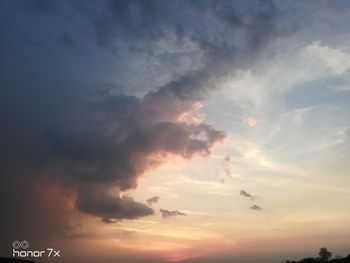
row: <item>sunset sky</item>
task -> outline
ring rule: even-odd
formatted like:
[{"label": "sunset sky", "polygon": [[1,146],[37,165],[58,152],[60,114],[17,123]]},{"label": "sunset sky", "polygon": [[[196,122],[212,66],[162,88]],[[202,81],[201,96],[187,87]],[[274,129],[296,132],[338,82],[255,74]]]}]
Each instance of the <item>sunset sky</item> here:
[{"label": "sunset sky", "polygon": [[[188,263],[277,263],[287,259],[299,259],[306,256],[316,256],[320,247],[326,247],[335,255],[346,255],[350,253],[350,12],[350,1],[258,1],[152,0],[108,1],[1,0],[0,8],[0,256],[12,256],[12,241],[27,240],[34,251],[53,247],[61,250],[61,257],[53,262],[149,263],[181,262]],[[52,262],[44,258],[37,262]]]}]

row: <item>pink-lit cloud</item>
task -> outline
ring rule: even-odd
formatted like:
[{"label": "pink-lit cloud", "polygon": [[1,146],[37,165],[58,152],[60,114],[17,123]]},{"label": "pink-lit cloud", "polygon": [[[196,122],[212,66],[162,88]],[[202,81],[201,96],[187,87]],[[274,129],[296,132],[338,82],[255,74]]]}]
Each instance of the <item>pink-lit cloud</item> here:
[{"label": "pink-lit cloud", "polygon": [[247,126],[252,128],[256,126],[257,124],[257,120],[255,118],[251,117],[247,118],[243,121],[243,124]]}]

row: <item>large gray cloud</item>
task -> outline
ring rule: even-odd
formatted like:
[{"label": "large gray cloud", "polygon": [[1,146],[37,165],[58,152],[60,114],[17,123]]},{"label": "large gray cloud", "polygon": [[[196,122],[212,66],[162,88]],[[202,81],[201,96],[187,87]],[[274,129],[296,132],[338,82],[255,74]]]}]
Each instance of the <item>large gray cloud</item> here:
[{"label": "large gray cloud", "polygon": [[143,216],[152,215],[154,210],[144,204],[134,201],[131,197],[116,195],[119,193],[113,193],[107,190],[102,187],[94,185],[86,185],[81,187],[79,196],[77,202],[77,207],[81,210],[88,213],[98,216],[102,217],[102,222],[114,222],[111,220],[128,219],[136,219]]},{"label": "large gray cloud", "polygon": [[[112,184],[118,186],[121,191],[137,187],[137,179],[148,169],[155,167],[160,163],[151,156],[160,154],[164,156],[171,154],[178,155],[184,158],[190,158],[195,154],[208,155],[212,146],[224,138],[224,134],[205,123],[191,124],[175,121],[179,116],[188,110],[190,105],[181,106],[190,102],[171,100],[157,93],[147,94],[142,101],[132,97],[114,97],[102,102],[99,106],[104,116],[104,131],[85,132],[77,134],[47,134],[50,153],[47,155],[54,157],[45,164],[58,166],[64,169],[66,179],[74,185],[83,182],[92,182],[98,184]],[[78,206],[83,211],[92,213],[84,206]],[[119,213],[119,218],[123,218],[123,213]],[[106,218],[105,214],[101,212],[101,217]],[[85,194],[79,191],[80,196]],[[124,216],[129,219],[129,214]],[[108,129],[110,134],[106,135]],[[110,125],[116,128],[111,129]],[[116,207],[120,206],[116,202]]]},{"label": "large gray cloud", "polygon": [[[128,190],[136,187],[138,178],[148,169],[154,168],[160,164],[152,155],[162,155],[175,154],[189,159],[195,154],[208,155],[213,144],[223,139],[224,134],[203,123],[196,125],[171,122],[149,123],[143,124],[136,122],[132,128],[121,127],[128,130],[113,136],[103,136],[98,133],[82,133],[71,135],[47,135],[48,151],[45,158],[44,166],[57,167],[61,170],[62,175],[66,181],[76,188],[79,194],[78,201],[78,208],[86,212],[106,218],[135,218],[152,213],[152,209],[144,207],[137,203],[132,204],[134,200],[108,197],[102,196],[103,189],[108,189],[107,185],[117,186],[119,190]],[[81,191],[79,186],[85,183],[91,183],[105,186],[96,193],[96,188],[89,188],[89,191]],[[129,206],[128,210],[120,209],[125,206]],[[134,215],[131,210],[135,208]],[[110,209],[110,214],[106,211]]]},{"label": "large gray cloud", "polygon": [[[182,121],[181,116],[193,110],[197,103],[206,99],[212,91],[218,89],[222,78],[249,64],[270,39],[287,34],[295,28],[283,20],[283,12],[272,2],[248,1],[91,1],[51,2],[39,1],[17,2],[6,1],[1,3],[0,30],[2,40],[0,46],[5,52],[0,64],[1,73],[0,121],[2,125],[0,139],[2,146],[0,150],[2,182],[0,186],[1,198],[1,211],[9,211],[9,217],[1,219],[9,234],[18,224],[26,225],[26,219],[31,219],[28,224],[33,225],[44,223],[43,214],[50,215],[49,223],[62,214],[61,210],[53,211],[41,202],[44,196],[37,196],[33,184],[46,185],[47,181],[58,181],[63,187],[76,194],[76,206],[79,210],[101,218],[108,223],[123,219],[133,219],[152,214],[153,210],[146,205],[125,196],[123,192],[136,188],[139,176],[161,164],[160,156],[176,155],[188,159],[196,155],[208,155],[213,146],[224,138],[225,134],[206,123]],[[88,50],[94,50],[102,57],[111,57],[111,49],[117,61],[121,53],[127,50],[128,54],[146,54],[151,57],[157,52],[159,39],[169,41],[178,48],[161,54],[175,59],[183,53],[185,41],[195,45],[202,59],[203,65],[197,69],[173,75],[163,84],[149,87],[140,85],[140,90],[148,91],[138,96],[105,93],[95,94],[93,98],[86,96],[84,79],[91,76],[84,69],[93,55],[85,51],[81,57],[76,53],[67,53],[67,48],[82,45]],[[92,66],[97,82],[101,80],[99,76],[104,60],[98,60],[100,64]],[[98,52],[89,45],[95,45],[94,41],[102,48]],[[30,214],[33,201],[37,203],[35,213]],[[35,29],[23,31],[23,26],[29,24]],[[69,71],[66,64],[79,65]],[[53,41],[63,45],[63,52]],[[73,19],[66,22],[68,15],[73,14]],[[47,225],[46,230],[53,229],[52,225]],[[18,209],[9,210],[15,204]],[[61,220],[57,225],[65,227]],[[21,238],[12,234],[14,239]]]}]

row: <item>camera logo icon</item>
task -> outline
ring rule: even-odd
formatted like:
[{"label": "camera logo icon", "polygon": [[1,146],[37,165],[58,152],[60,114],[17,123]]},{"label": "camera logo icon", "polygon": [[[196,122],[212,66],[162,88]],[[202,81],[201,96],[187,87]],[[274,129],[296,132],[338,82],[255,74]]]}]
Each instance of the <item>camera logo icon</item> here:
[{"label": "camera logo icon", "polygon": [[24,241],[20,241],[16,240],[14,242],[13,240],[12,246],[14,249],[18,249],[22,248],[23,249],[27,249],[29,246],[29,242],[25,240]]}]

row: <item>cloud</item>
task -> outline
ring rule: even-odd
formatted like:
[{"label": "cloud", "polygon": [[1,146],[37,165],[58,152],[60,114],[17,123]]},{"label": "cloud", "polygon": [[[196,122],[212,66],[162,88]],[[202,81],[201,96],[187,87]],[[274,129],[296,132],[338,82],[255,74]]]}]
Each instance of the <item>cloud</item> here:
[{"label": "cloud", "polygon": [[257,197],[258,196],[253,196],[253,195],[244,190],[241,190],[240,193],[240,195],[246,197],[250,199],[250,201],[254,201]]},{"label": "cloud", "polygon": [[109,218],[103,218],[100,220],[104,223],[109,224],[113,224],[118,222],[118,220],[117,219]]},{"label": "cloud", "polygon": [[[0,45],[6,49],[6,58],[0,61],[0,68],[5,72],[1,76],[0,119],[2,128],[0,132],[0,167],[2,176],[1,193],[7,193],[0,201],[10,214],[4,225],[13,240],[21,237],[9,232],[21,224],[38,227],[44,220],[35,220],[31,211],[33,203],[37,204],[36,213],[50,223],[42,230],[47,234],[60,231],[69,225],[68,215],[60,210],[55,211],[43,201],[51,194],[43,189],[54,183],[56,190],[66,191],[73,196],[53,203],[63,207],[73,204],[79,211],[102,218],[103,222],[109,223],[124,219],[134,219],[153,214],[153,209],[124,194],[137,187],[139,178],[149,171],[158,167],[170,156],[174,155],[188,160],[195,156],[208,156],[214,146],[225,138],[225,134],[200,118],[193,122],[192,118],[182,119],[183,114],[193,114],[198,104],[210,96],[211,92],[220,88],[221,80],[241,67],[246,67],[271,38],[285,35],[291,28],[283,22],[280,10],[272,3],[266,4],[258,1],[236,6],[229,2],[208,1],[203,3],[182,1],[73,1],[69,3],[37,1],[30,1],[13,5],[26,13],[42,15],[21,15],[9,1],[1,11],[4,26],[0,30],[5,40]],[[203,64],[200,68],[172,75],[160,84],[137,82],[137,96],[128,94],[128,87],[124,90],[125,94],[114,95],[109,93],[98,94],[88,97],[85,86],[89,81],[107,83],[117,77],[105,74],[111,68],[124,69],[127,63],[105,52],[105,47],[129,58],[143,53],[152,58],[181,56],[187,49],[186,43],[193,45]],[[66,49],[56,49],[57,45],[47,45],[44,49],[23,44],[44,39],[58,39],[68,47],[81,46],[90,52],[75,55],[74,64]],[[166,40],[173,44],[174,49],[170,51],[167,44],[160,48],[159,40]],[[37,196],[31,185],[41,185],[41,195]],[[181,215],[181,212],[164,210],[164,215]],[[32,29],[23,31],[21,24],[29,23]],[[13,204],[20,209],[10,212]],[[91,37],[91,33],[95,35],[97,47]],[[48,57],[41,52],[47,49]],[[21,36],[20,41],[12,36]],[[195,57],[185,57],[191,61]],[[112,58],[118,62],[111,63]],[[170,59],[169,63],[177,64]]]},{"label": "cloud", "polygon": [[255,198],[253,196],[244,190],[241,190],[240,193],[241,196],[248,197],[252,199]]},{"label": "cloud", "polygon": [[[180,46],[188,41],[200,47],[200,51],[204,53],[207,62],[204,68],[210,68],[217,73],[223,69],[223,64],[229,68],[233,65],[251,58],[274,37],[287,35],[295,31],[296,25],[287,20],[283,19],[284,10],[272,1],[266,2],[254,1],[234,3],[227,1],[180,1],[172,2],[142,1],[138,0],[132,1],[111,1],[107,0],[96,3],[92,1],[72,1],[72,6],[90,22],[94,31],[98,45],[118,53],[118,49],[126,43],[128,47],[137,52],[144,51],[154,54],[160,52],[158,43],[164,40],[172,42],[175,38],[176,45]],[[181,14],[182,20],[174,13],[174,10],[183,10]],[[214,26],[216,31],[206,30]],[[198,23],[202,24],[205,27],[198,27]]]},{"label": "cloud", "polygon": [[167,4],[160,4],[154,1],[111,1],[107,0],[98,2],[99,12],[95,12],[96,4],[92,1],[73,1],[72,3],[74,8],[88,17],[95,29],[97,43],[102,46],[113,46],[113,40],[117,37],[126,37],[133,40],[154,38],[159,39],[163,35],[165,30],[163,27],[167,28],[171,25],[166,14],[166,10]]},{"label": "cloud", "polygon": [[149,204],[147,205],[153,205],[155,203],[159,202],[160,198],[159,196],[154,196],[149,198],[145,201]]},{"label": "cloud", "polygon": [[255,127],[257,124],[257,120],[253,118],[248,118],[244,120],[243,123],[244,124],[249,127]]},{"label": "cloud", "polygon": [[249,208],[256,211],[262,211],[263,209],[263,208],[259,206],[254,204],[254,205]]},{"label": "cloud", "polygon": [[[212,126],[205,123],[185,123],[177,121],[178,117],[193,106],[194,100],[180,97],[176,90],[171,88],[161,88],[156,92],[150,92],[142,99],[130,96],[110,96],[91,107],[91,111],[97,115],[101,124],[98,128],[92,127],[85,128],[80,131],[70,131],[66,128],[65,133],[59,129],[46,131],[41,135],[30,138],[23,144],[16,144],[15,148],[10,149],[15,152],[16,159],[22,160],[22,146],[29,154],[26,162],[18,161],[30,171],[34,173],[39,171],[44,176],[61,180],[73,191],[77,194],[77,207],[80,211],[101,217],[103,221],[109,223],[113,220],[128,219],[134,219],[153,214],[153,210],[144,204],[135,201],[129,197],[120,197],[110,194],[111,189],[116,187],[116,193],[136,188],[138,178],[148,170],[159,166],[167,155],[176,155],[188,159],[196,155],[207,156],[214,144],[223,140],[225,136],[223,132],[215,130]],[[17,170],[19,165],[12,166],[10,174]],[[7,147],[3,147],[1,151],[6,152]]]},{"label": "cloud", "polygon": [[162,215],[163,218],[178,216],[186,216],[186,214],[176,210],[174,210],[161,209],[159,210]]},{"label": "cloud", "polygon": [[[86,132],[75,134],[47,134],[46,139],[49,150],[45,158],[44,166],[59,168],[62,173],[62,178],[78,192],[78,207],[81,211],[105,218],[124,219],[133,219],[152,214],[152,210],[146,206],[135,202],[129,198],[119,198],[104,194],[103,191],[109,191],[111,186],[117,187],[121,192],[137,187],[137,180],[146,170],[155,168],[161,164],[162,160],[157,158],[157,154],[165,157],[169,154],[190,158],[196,154],[207,156],[212,146],[224,138],[224,134],[203,123],[196,125],[172,122],[146,123],[142,124],[143,120],[137,120],[134,124],[128,123],[131,127],[120,126],[124,131],[113,136],[104,136],[97,132]],[[89,187],[87,192],[84,188],[84,184],[97,185]],[[130,120],[134,119],[130,115]]]},{"label": "cloud", "polygon": [[[135,219],[141,216],[152,215],[152,209],[129,198],[118,198],[102,192],[109,192],[112,186],[117,188],[117,191],[126,191],[137,187],[137,181],[147,170],[157,168],[168,155],[176,155],[188,159],[195,155],[208,156],[214,144],[223,140],[225,136],[223,132],[215,130],[212,126],[205,123],[185,123],[178,121],[178,117],[192,108],[197,100],[190,98],[182,97],[183,93],[179,93],[175,87],[180,84],[172,83],[161,88],[156,92],[149,92],[141,99],[131,96],[109,96],[98,102],[92,103],[90,107],[102,122],[102,126],[98,129],[93,128],[76,133],[66,133],[55,131],[45,133],[42,138],[44,152],[40,153],[40,161],[45,168],[49,169],[53,167],[60,170],[61,177],[78,193],[78,208],[83,212],[109,219]],[[89,191],[84,190],[85,184],[89,184]]]},{"label": "cloud", "polygon": [[117,220],[122,219],[136,219],[140,217],[151,215],[154,213],[153,209],[144,204],[135,201],[130,197],[125,196],[121,196],[119,192],[113,193],[112,191],[99,186],[93,185],[85,185],[82,190],[81,188],[79,194],[77,201],[77,207],[82,211],[97,216],[102,217],[103,222],[111,223]]},{"label": "cloud", "polygon": [[324,64],[336,75],[340,75],[346,73],[350,68],[350,61],[349,63],[350,56],[348,52],[344,52],[343,50],[321,45],[320,44],[319,42],[316,42],[311,45],[305,47],[305,52],[309,57],[319,59],[322,64]]}]

